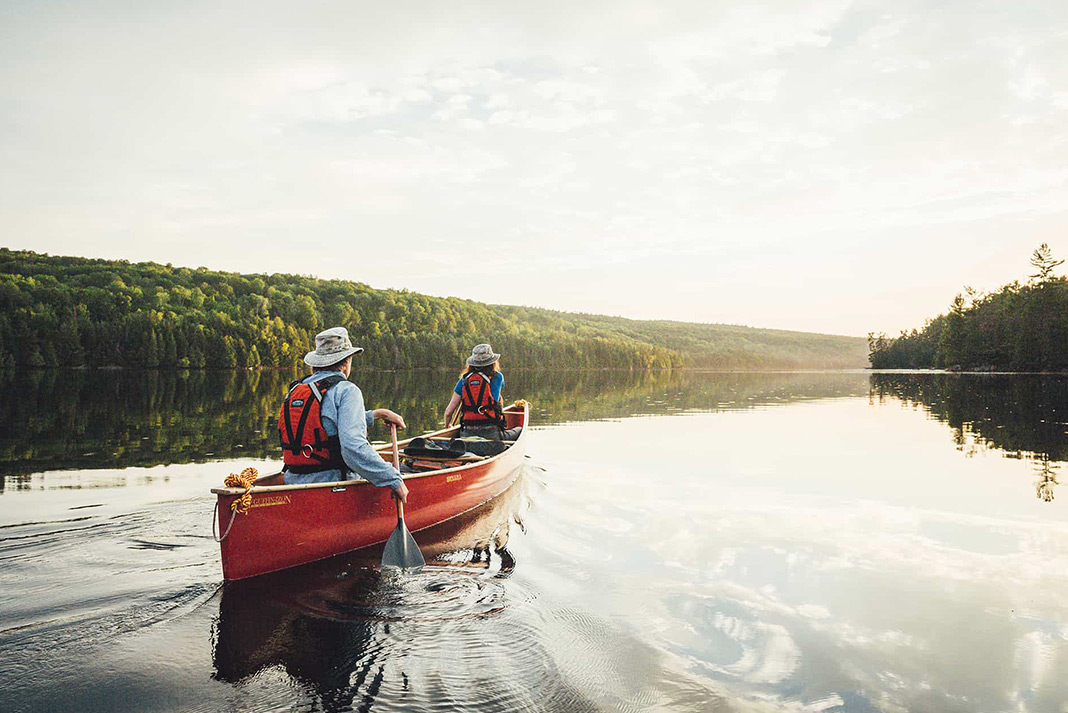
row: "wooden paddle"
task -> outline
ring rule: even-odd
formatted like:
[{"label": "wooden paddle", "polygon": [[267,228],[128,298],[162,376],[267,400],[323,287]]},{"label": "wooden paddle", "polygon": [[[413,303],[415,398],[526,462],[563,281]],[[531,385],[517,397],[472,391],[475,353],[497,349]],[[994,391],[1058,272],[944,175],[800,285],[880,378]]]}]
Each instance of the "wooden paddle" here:
[{"label": "wooden paddle", "polygon": [[[405,524],[403,510],[403,502],[394,494],[397,510],[398,518],[396,527],[387,541],[384,549],[381,563],[383,567],[391,566],[400,568],[414,572],[418,572],[425,565],[425,561],[414,539]],[[396,429],[396,425],[391,424],[391,429],[393,465],[400,472],[399,454]]]}]

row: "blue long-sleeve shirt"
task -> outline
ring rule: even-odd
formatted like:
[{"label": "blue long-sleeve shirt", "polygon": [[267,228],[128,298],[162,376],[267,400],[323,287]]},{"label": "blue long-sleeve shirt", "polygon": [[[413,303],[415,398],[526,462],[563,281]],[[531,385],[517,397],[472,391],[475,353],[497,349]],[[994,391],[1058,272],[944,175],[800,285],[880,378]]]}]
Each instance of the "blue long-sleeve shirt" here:
[{"label": "blue long-sleeve shirt", "polygon": [[[333,482],[361,477],[377,486],[394,488],[400,485],[401,477],[397,470],[381,458],[368,441],[367,434],[374,421],[373,412],[365,409],[362,392],[354,383],[343,380],[328,390],[320,405],[321,420],[327,436],[339,436],[342,457],[350,472],[344,473],[337,468],[303,474],[285,473],[286,484]],[[342,375],[340,371],[319,371],[303,379],[302,383],[313,383],[329,376]]]}]

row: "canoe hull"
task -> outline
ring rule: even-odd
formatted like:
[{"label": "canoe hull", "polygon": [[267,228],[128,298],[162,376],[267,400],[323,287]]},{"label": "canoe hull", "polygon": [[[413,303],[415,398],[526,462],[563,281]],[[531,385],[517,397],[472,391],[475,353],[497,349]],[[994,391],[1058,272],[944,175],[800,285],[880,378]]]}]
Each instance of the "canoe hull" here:
[{"label": "canoe hull", "polygon": [[[230,526],[231,505],[242,493],[233,489],[216,489],[220,531],[231,529],[220,544],[224,580],[239,580],[315,561],[386,541],[396,526],[396,507],[389,490],[376,487],[364,481],[345,481],[331,484],[258,486],[253,489],[251,506],[247,514],[235,516]],[[404,480],[409,489],[405,518],[408,528],[416,533],[479,506],[506,490],[518,474],[524,459],[526,427],[516,443],[502,454],[489,459],[450,469],[406,476]],[[527,424],[528,412],[526,408],[505,414],[510,426]]]}]

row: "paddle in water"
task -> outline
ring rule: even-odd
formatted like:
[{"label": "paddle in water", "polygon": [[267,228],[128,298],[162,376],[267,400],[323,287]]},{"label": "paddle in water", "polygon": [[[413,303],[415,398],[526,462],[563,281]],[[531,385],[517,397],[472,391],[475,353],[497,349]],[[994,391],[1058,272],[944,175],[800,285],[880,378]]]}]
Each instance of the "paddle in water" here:
[{"label": "paddle in water", "polygon": [[[425,565],[425,561],[414,539],[405,524],[403,510],[403,502],[394,494],[398,516],[397,525],[387,542],[384,549],[381,563],[383,567],[389,566],[402,568],[409,571],[418,572]],[[391,432],[394,468],[400,471],[396,426],[391,423]]]}]

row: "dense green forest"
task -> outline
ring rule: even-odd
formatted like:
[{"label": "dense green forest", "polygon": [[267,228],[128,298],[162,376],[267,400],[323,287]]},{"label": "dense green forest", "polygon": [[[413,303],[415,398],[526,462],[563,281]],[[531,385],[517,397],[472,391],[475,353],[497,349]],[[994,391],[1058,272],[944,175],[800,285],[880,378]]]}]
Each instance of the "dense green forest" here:
[{"label": "dense green forest", "polygon": [[317,332],[328,326],[343,325],[366,351],[360,358],[363,366],[386,368],[460,367],[474,344],[488,341],[503,354],[506,366],[645,369],[684,367],[746,369],[862,367],[865,347],[862,339],[735,326],[659,321],[640,321],[519,306],[491,305],[455,298],[439,298],[403,291],[374,289],[363,283],[282,274],[248,275],[154,264],[54,256],[0,248],[0,367],[109,366],[165,368],[299,367]]},{"label": "dense green forest", "polygon": [[943,368],[973,370],[1037,371],[1068,371],[1068,278],[1052,274],[1065,261],[1053,259],[1049,246],[1044,243],[1032,255],[1031,264],[1037,270],[1024,285],[1016,281],[988,294],[966,289],[965,294],[956,295],[948,312],[928,321],[922,330],[913,330],[892,338],[882,334],[869,334],[869,359],[872,367],[878,369],[909,368]]}]

